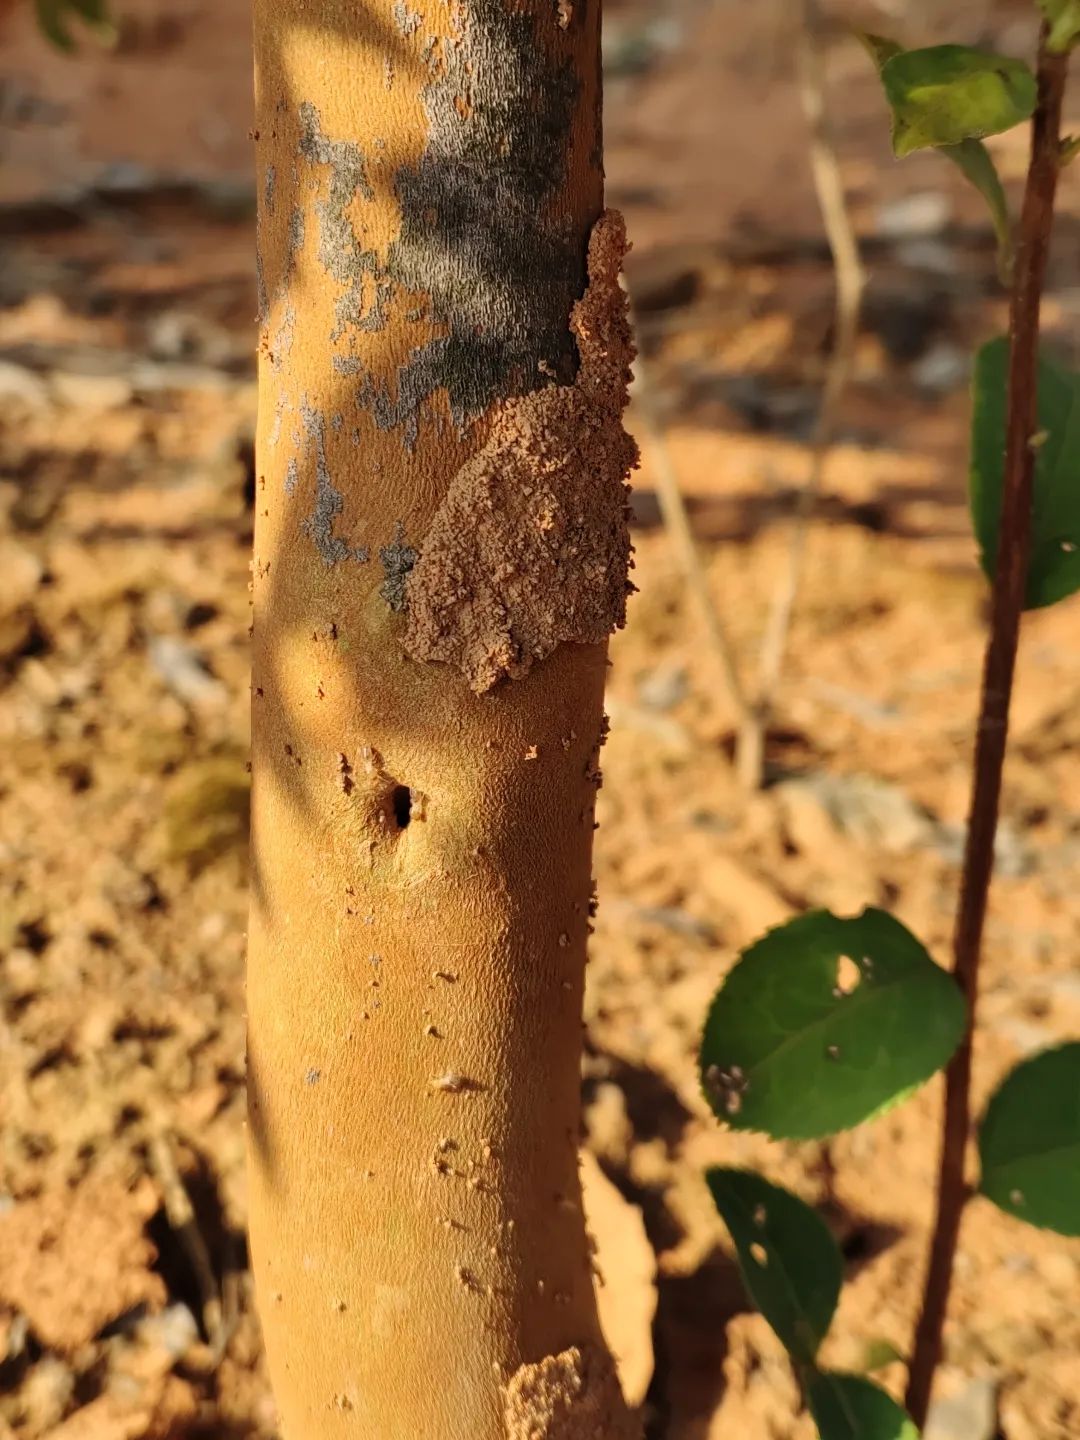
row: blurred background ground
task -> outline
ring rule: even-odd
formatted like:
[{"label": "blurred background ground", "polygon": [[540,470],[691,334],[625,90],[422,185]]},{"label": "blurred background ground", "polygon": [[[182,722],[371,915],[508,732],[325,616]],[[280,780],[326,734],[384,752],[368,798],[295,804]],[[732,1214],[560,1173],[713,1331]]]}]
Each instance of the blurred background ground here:
[{"label": "blurred background ground", "polygon": [[[246,1270],[243,1060],[248,598],[255,348],[247,0],[121,0],[119,50],[71,60],[49,53],[19,9],[6,21],[0,61],[0,1436],[143,1440],[276,1434]],[[601,902],[590,970],[584,1076],[590,1204],[628,1388],[646,1401],[653,1440],[804,1440],[813,1434],[778,1344],[745,1300],[700,1174],[712,1162],[755,1164],[821,1206],[843,1245],[848,1281],[827,1358],[901,1389],[929,1221],[939,1088],[824,1148],[724,1134],[704,1110],[693,1075],[697,1034],[711,993],[742,945],[803,907],[889,906],[945,960],[955,900],[986,602],[965,514],[968,355],[1005,321],[990,235],[978,203],[935,156],[893,164],[877,84],[860,50],[838,33],[828,63],[843,169],[870,273],[866,321],[811,544],[787,679],[768,746],[769,788],[748,802],[732,780],[733,712],[657,510],[654,442],[645,434],[635,497],[638,598],[615,646],[597,864]],[[745,661],[752,661],[783,558],[830,343],[833,282],[809,175],[784,6],[739,0],[607,0],[609,199],[625,210],[636,246],[629,270],[652,399],[702,543],[713,593]],[[987,989],[976,1060],[979,1102],[1015,1059],[1080,1029],[1080,674],[1075,601],[1027,621],[987,950]],[[942,1389],[959,1402],[938,1420],[937,1440],[1062,1440],[1080,1433],[1080,1246],[1024,1228],[976,1200],[965,1219]],[[906,40],[956,39],[1030,54],[1035,30],[1031,3],[867,4],[860,13]],[[1075,356],[1080,305],[1080,175],[1066,174],[1046,315],[1058,345]],[[1020,133],[992,146],[1014,193],[1026,159]]]}]

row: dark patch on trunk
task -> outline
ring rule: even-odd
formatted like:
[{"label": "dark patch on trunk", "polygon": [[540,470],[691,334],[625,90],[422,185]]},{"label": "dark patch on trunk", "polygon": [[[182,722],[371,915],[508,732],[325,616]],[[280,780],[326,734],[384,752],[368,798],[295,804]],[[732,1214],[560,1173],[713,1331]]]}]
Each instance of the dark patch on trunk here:
[{"label": "dark patch on trunk", "polygon": [[571,314],[570,330],[576,337],[580,364],[575,384],[551,386],[509,399],[498,408],[488,439],[454,476],[433,519],[406,584],[407,625],[403,637],[404,648],[415,660],[457,664],[479,694],[506,678],[519,678],[563,643],[601,644],[625,622],[630,546],[626,477],[638,458],[635,444],[622,427],[634,351],[619,269],[627,247],[624,222],[618,212],[606,212],[594,228],[589,248],[589,286]]},{"label": "dark patch on trunk", "polygon": [[558,198],[565,187],[569,137],[578,91],[573,62],[556,54],[566,43],[538,35],[534,17],[510,11],[504,0],[472,0],[457,38],[425,46],[421,54],[433,76],[422,97],[430,129],[420,165],[399,169],[394,183],[402,211],[401,231],[382,267],[376,252],[363,248],[346,210],[356,194],[371,198],[364,155],[355,142],[327,139],[314,106],[301,106],[301,154],[332,169],[328,198],[319,204],[321,263],[346,288],[338,303],[335,340],[354,330],[381,330],[396,289],[431,296],[431,318],[449,333],[416,349],[391,381],[368,374],[359,354],[336,354],[335,369],[361,377],[356,404],[370,411],[381,430],[404,427],[406,444],[414,444],[426,400],[445,388],[454,422],[462,430],[500,398],[525,392],[549,381],[572,382],[577,362],[566,319],[584,284],[584,256]]},{"label": "dark patch on trunk", "polygon": [[[302,522],[302,528],[311,538],[325,564],[329,566],[350,558],[359,563],[367,562],[370,554],[365,547],[352,547],[341,537],[334,534],[334,526],[343,509],[343,499],[340,491],[333,485],[328,466],[326,454],[324,417],[305,399],[301,406],[301,417],[308,440],[315,452],[316,488],[313,512]],[[295,490],[295,478],[290,464],[286,480],[286,490]]]},{"label": "dark patch on trunk", "polygon": [[[313,164],[325,165],[331,170],[328,197],[315,205],[320,226],[319,259],[327,273],[345,288],[336,305],[336,324],[330,339],[337,340],[351,328],[370,331],[381,330],[386,325],[386,306],[392,292],[392,278],[381,270],[376,251],[362,247],[346,210],[358,193],[368,201],[375,197],[368,177],[366,161],[360,146],[352,141],[328,139],[322,132],[318,112],[313,104],[305,103],[300,106],[300,153]],[[365,289],[371,289],[370,299],[365,298]]]},{"label": "dark patch on trunk", "polygon": [[502,396],[534,388],[541,366],[563,382],[573,379],[575,359],[566,319],[584,284],[584,260],[556,203],[565,182],[568,138],[578,88],[571,63],[554,61],[530,16],[511,13],[503,0],[475,0],[458,43],[443,46],[442,69],[425,92],[424,104],[430,127],[427,148],[418,168],[400,172],[396,188],[403,209],[402,231],[390,254],[394,278],[414,292],[431,292],[434,319],[449,328],[448,336],[416,352],[400,376],[398,407],[445,386],[455,422],[460,428]]},{"label": "dark patch on trunk", "polygon": [[407,543],[403,525],[399,522],[396,528],[394,539],[390,545],[381,547],[379,552],[385,575],[380,594],[392,611],[399,612],[404,611],[406,600],[406,581],[418,558],[418,551]]}]

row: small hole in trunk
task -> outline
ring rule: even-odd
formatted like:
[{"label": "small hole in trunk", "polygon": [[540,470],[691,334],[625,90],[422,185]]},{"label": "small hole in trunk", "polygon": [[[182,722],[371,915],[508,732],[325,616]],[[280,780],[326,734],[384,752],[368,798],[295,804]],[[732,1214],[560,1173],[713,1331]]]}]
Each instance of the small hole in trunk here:
[{"label": "small hole in trunk", "polygon": [[412,792],[408,786],[396,785],[392,794],[392,807],[396,822],[400,829],[404,829],[409,825],[412,815]]}]

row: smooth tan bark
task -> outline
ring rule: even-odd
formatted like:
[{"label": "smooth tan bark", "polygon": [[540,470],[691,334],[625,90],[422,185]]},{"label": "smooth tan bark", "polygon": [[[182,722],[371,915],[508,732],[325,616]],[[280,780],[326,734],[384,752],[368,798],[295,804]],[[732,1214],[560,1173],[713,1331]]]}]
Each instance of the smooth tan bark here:
[{"label": "smooth tan bark", "polygon": [[[599,0],[255,0],[262,333],[253,594],[253,896],[248,987],[252,1255],[272,1377],[286,1439],[479,1440],[632,1435],[599,1333],[577,1171],[581,1011],[606,645],[562,640],[546,658],[521,648],[512,615],[490,669],[413,659],[403,644],[421,609],[448,633],[478,608],[471,580],[455,580],[453,484],[484,488],[489,549],[507,445],[518,396],[545,389],[529,414],[559,413],[586,427],[581,453],[626,457],[610,404],[575,385],[589,312],[570,330],[572,303],[585,292],[587,240],[601,213]],[[545,484],[562,505],[559,430],[543,418]],[[624,564],[614,511],[608,550],[584,556],[594,568]],[[574,527],[552,563],[570,566],[578,546]],[[485,616],[498,601],[501,572],[489,577]]]}]

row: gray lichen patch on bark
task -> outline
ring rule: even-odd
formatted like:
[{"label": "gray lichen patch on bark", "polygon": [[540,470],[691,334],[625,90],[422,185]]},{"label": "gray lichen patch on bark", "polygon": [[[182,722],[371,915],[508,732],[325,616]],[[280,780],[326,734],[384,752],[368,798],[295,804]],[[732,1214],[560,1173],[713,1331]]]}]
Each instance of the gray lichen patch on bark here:
[{"label": "gray lichen patch on bark", "polygon": [[[585,277],[568,221],[556,202],[565,185],[578,83],[565,40],[550,45],[538,35],[537,18],[502,0],[476,0],[453,9],[459,33],[446,40],[415,41],[431,78],[421,94],[428,125],[427,143],[419,163],[401,166],[393,180],[401,212],[400,232],[383,257],[363,244],[347,210],[356,197],[372,198],[366,158],[354,139],[329,139],[313,104],[300,106],[300,153],[309,163],[330,168],[328,195],[318,205],[321,264],[343,288],[336,309],[335,341],[385,327],[394,296],[430,296],[429,316],[441,335],[415,348],[394,378],[372,376],[355,344],[334,356],[336,366],[362,377],[355,399],[384,431],[403,427],[406,444],[414,444],[424,403],[444,389],[454,421],[461,431],[496,400],[534,388],[544,375],[572,380],[575,355],[564,321]],[[393,11],[398,30],[407,38],[414,34],[419,16],[400,0]]]},{"label": "gray lichen patch on bark", "polygon": [[[283,423],[284,414],[288,407],[288,401],[285,393],[280,393],[276,401],[267,440],[268,446],[272,448],[277,446],[280,440]],[[291,462],[295,465],[295,461]]]},{"label": "gray lichen patch on bark", "polygon": [[459,11],[460,34],[430,54],[431,81],[422,95],[429,131],[420,165],[399,171],[396,187],[402,210],[401,232],[390,251],[390,272],[409,291],[431,294],[433,319],[449,333],[415,352],[398,377],[399,398],[414,415],[421,399],[445,387],[455,423],[462,428],[499,398],[533,387],[541,364],[566,380],[573,375],[573,355],[564,320],[585,276],[555,199],[565,184],[570,129],[578,88],[572,64],[549,49],[537,33],[536,18],[500,0],[476,0]]},{"label": "gray lichen patch on bark", "polygon": [[257,302],[257,314],[260,325],[265,321],[269,308],[269,299],[262,256],[261,246],[257,244],[255,259]]},{"label": "gray lichen patch on bark", "polygon": [[[315,453],[316,489],[313,512],[302,522],[302,528],[312,539],[318,552],[326,565],[331,566],[345,559],[352,559],[362,564],[369,560],[369,551],[363,547],[351,547],[346,540],[334,534],[334,526],[343,509],[343,498],[332,482],[326,455],[325,419],[305,398],[301,403],[300,414],[306,436]],[[291,478],[295,490],[295,478],[290,465],[286,481],[286,491]]]},{"label": "gray lichen patch on bark", "polygon": [[275,213],[273,167],[269,167],[267,174],[267,186],[266,203],[257,223],[256,268],[258,315],[260,325],[265,323],[275,302],[286,290],[295,268],[297,256],[303,247],[305,238],[305,220],[303,210],[298,206],[291,209],[285,240],[284,262],[280,276],[274,286],[272,295],[266,277],[266,268],[263,255],[264,230],[267,220],[273,219]]},{"label": "gray lichen patch on bark", "polygon": [[486,444],[455,476],[423,542],[420,556],[406,581],[407,624],[402,643],[412,659],[456,664],[479,694],[505,678],[519,678],[562,643],[600,643],[624,623],[630,555],[626,477],[637,460],[637,448],[622,426],[634,349],[619,274],[626,247],[625,226],[618,212],[606,212],[594,228],[589,247],[589,285],[571,312],[571,327],[581,360],[575,384],[552,386],[502,403]]},{"label": "gray lichen patch on bark", "polygon": [[407,37],[416,31],[422,23],[422,16],[417,12],[410,10],[404,0],[395,0],[393,11],[394,20],[399,32],[403,37]]},{"label": "gray lichen patch on bark", "polygon": [[418,551],[407,543],[403,524],[399,522],[396,528],[394,538],[390,545],[381,547],[379,553],[385,576],[379,592],[392,611],[399,612],[404,611],[406,598],[406,581],[418,558]]},{"label": "gray lichen patch on bark", "polygon": [[[316,106],[307,101],[300,106],[300,154],[311,164],[329,168],[328,193],[315,207],[319,223],[319,259],[325,271],[344,288],[335,305],[335,326],[330,339],[336,341],[351,328],[362,330],[381,330],[387,322],[386,307],[392,291],[391,277],[381,268],[377,251],[362,246],[347,210],[358,195],[370,202],[375,195],[368,177],[366,159],[358,143],[347,140],[332,140],[324,134]],[[370,288],[370,300],[364,294]]]},{"label": "gray lichen patch on bark", "polygon": [[275,369],[280,369],[284,359],[290,354],[295,337],[296,309],[290,304],[286,304],[276,331],[270,342],[269,361]]},{"label": "gray lichen patch on bark", "polygon": [[507,1440],[601,1440],[636,1440],[641,1431],[628,1413],[610,1357],[597,1347],[588,1345],[569,1349],[535,1363],[520,1366],[504,1389],[504,1415]]},{"label": "gray lichen patch on bark", "polygon": [[298,254],[303,247],[305,239],[306,224],[303,210],[297,206],[290,214],[287,247],[287,263],[290,270]]}]

